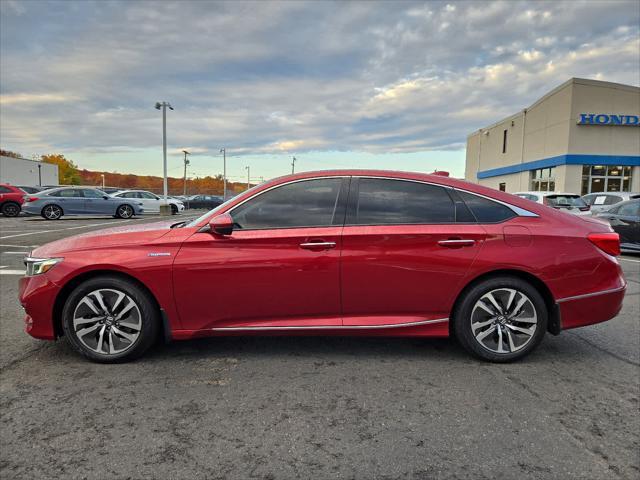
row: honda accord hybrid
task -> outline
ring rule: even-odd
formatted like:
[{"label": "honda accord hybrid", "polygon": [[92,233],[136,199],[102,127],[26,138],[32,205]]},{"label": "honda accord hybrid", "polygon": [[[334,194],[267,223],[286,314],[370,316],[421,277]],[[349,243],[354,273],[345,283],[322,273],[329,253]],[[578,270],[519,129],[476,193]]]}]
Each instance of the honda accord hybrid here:
[{"label": "honda accord hybrid", "polygon": [[44,245],[32,251],[25,260],[27,272],[20,282],[20,300],[25,310],[26,332],[36,338],[51,340],[64,337],[77,352],[96,362],[118,362],[141,356],[157,339],[178,340],[224,335],[332,335],[418,337],[455,337],[468,352],[487,361],[504,362],[522,358],[539,345],[545,334],[606,321],[619,314],[627,285],[618,262],[619,238],[609,225],[591,218],[573,216],[506,193],[447,177],[415,173],[352,170],[305,173],[283,177],[258,185],[191,222],[161,222],[91,232]]}]

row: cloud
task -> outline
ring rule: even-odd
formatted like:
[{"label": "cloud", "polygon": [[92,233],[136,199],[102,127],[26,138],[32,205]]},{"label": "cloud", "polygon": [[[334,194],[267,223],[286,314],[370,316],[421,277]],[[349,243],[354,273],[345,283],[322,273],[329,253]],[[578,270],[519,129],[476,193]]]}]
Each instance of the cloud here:
[{"label": "cloud", "polygon": [[159,146],[160,114],[152,108],[156,101],[168,100],[176,109],[168,114],[169,145],[176,156],[184,148],[199,154],[217,155],[222,145],[239,155],[260,155],[309,151],[416,152],[464,148],[466,134],[529,105],[543,94],[573,76],[640,84],[640,7],[637,2],[427,2],[423,3],[271,2],[69,2],[13,4],[4,2],[0,28],[0,134],[4,147],[27,154],[43,151],[112,152],[114,157]]}]

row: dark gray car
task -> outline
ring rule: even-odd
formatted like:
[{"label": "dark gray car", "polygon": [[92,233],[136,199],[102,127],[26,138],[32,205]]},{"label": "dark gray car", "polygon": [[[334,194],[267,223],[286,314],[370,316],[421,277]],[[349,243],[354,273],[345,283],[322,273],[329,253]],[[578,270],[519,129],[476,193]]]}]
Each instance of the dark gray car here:
[{"label": "dark gray car", "polygon": [[39,215],[48,220],[55,220],[60,218],[64,215],[107,215],[126,219],[143,213],[142,204],[138,201],[112,197],[100,190],[93,188],[63,187],[43,191],[36,194],[25,195],[22,209],[26,214]]},{"label": "dark gray car", "polygon": [[640,199],[635,199],[616,204],[608,210],[598,213],[595,217],[609,221],[612,227],[620,236],[620,246],[623,251],[636,252],[640,253]]}]

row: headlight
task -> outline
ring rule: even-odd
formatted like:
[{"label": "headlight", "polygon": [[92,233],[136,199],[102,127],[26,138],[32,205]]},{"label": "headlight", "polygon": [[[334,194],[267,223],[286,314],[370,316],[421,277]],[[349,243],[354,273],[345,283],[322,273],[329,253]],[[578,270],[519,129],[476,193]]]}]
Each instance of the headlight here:
[{"label": "headlight", "polygon": [[57,264],[63,260],[63,258],[39,258],[27,257],[23,260],[26,266],[26,276],[32,276],[42,274],[47,272],[53,268]]}]

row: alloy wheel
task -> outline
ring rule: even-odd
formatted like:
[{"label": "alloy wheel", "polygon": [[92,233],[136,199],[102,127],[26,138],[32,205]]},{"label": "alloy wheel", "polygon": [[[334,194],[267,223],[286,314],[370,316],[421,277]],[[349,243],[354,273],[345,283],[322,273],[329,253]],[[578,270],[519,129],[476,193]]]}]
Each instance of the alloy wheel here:
[{"label": "alloy wheel", "polygon": [[140,336],[142,325],[142,317],[139,307],[131,297],[122,291],[104,288],[93,291],[86,295],[78,302],[73,315],[73,330],[78,340],[87,348],[97,353],[109,355],[122,353],[132,347]]},{"label": "alloy wheel", "polygon": [[43,212],[45,217],[50,220],[55,220],[61,217],[61,209],[58,207],[54,205],[49,205],[44,208]]},{"label": "alloy wheel", "polygon": [[2,212],[5,216],[9,217],[13,217],[18,215],[20,211],[20,207],[17,205],[13,203],[9,203],[2,206]]},{"label": "alloy wheel", "polygon": [[521,291],[510,288],[499,288],[490,291],[481,296],[473,307],[471,317],[471,329],[476,341],[484,348],[492,352],[506,354],[518,351],[525,347],[533,338],[537,328],[538,320],[537,312],[531,299]]},{"label": "alloy wheel", "polygon": [[119,216],[126,219],[132,217],[133,213],[133,209],[129,206],[127,205],[123,205],[119,207],[118,212]]}]

